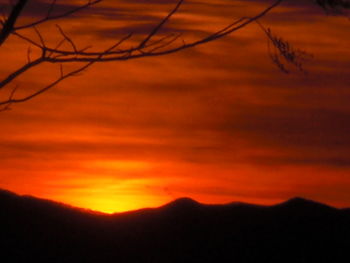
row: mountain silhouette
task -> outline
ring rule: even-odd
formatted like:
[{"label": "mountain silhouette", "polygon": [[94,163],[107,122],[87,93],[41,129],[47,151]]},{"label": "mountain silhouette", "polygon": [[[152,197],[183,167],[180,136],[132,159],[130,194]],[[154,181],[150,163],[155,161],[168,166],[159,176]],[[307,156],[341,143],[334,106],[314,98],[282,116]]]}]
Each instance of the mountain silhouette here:
[{"label": "mountain silhouette", "polygon": [[0,262],[45,262],[49,263],[68,262],[123,262],[177,263],[190,262],[236,262],[240,263],[253,262],[286,263],[309,262],[349,262],[350,232],[350,209],[338,209],[306,199],[294,198],[280,204],[269,206],[263,206],[240,203],[233,203],[225,205],[205,205],[188,198],[182,198],[158,208],[140,210],[110,215],[76,208],[50,201],[27,196],[19,196],[7,191],[0,191],[0,243],[1,249]]}]

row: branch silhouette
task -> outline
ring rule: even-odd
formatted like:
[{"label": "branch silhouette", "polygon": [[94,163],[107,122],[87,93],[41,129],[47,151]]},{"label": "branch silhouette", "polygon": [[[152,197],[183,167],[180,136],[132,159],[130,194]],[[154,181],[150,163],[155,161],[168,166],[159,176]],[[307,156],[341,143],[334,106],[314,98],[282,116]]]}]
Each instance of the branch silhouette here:
[{"label": "branch silhouette", "polygon": [[[278,52],[269,52],[271,59],[283,72],[287,73],[288,71],[284,66],[280,59],[280,55],[289,63],[302,70],[302,65],[299,59],[304,57],[304,53],[290,46],[289,43],[278,37],[273,34],[270,29],[265,28],[258,20],[266,15],[285,0],[276,0],[257,14],[251,17],[241,17],[225,27],[203,38],[186,43],[178,33],[172,33],[168,35],[162,36],[160,32],[173,16],[178,12],[185,1],[179,0],[176,4],[161,21],[152,28],[145,38],[135,45],[125,48],[118,48],[124,43],[134,36],[132,33],[125,36],[120,39],[116,40],[114,44],[102,51],[86,51],[92,47],[90,45],[83,48],[79,48],[74,39],[69,36],[60,25],[56,25],[57,31],[62,39],[54,46],[46,45],[43,35],[37,27],[49,21],[61,19],[91,7],[103,1],[104,0],[87,0],[86,3],[72,9],[59,14],[52,14],[58,1],[52,0],[43,18],[25,25],[20,26],[16,26],[16,22],[21,15],[24,8],[30,0],[19,0],[13,6],[8,16],[1,21],[0,42],[0,47],[4,44],[10,35],[15,36],[29,44],[27,52],[27,62],[21,67],[16,70],[0,81],[0,90],[8,86],[17,78],[26,73],[30,70],[44,63],[58,64],[60,74],[58,78],[40,89],[24,97],[15,98],[15,94],[18,89],[18,85],[14,88],[10,89],[8,98],[0,101],[1,110],[9,110],[12,104],[21,103],[29,100],[45,92],[65,80],[82,72],[94,64],[98,63],[116,61],[124,61],[148,57],[162,56],[198,46],[217,40],[235,32],[255,22],[259,24],[260,27]],[[326,10],[344,8],[349,8],[349,2],[342,0],[317,0],[317,4]],[[82,63],[80,67],[65,73],[63,64]],[[26,36],[21,32],[25,30],[34,30],[38,40]],[[31,55],[32,47],[40,50],[40,56],[32,60]],[[68,48],[61,48],[65,43]]]}]

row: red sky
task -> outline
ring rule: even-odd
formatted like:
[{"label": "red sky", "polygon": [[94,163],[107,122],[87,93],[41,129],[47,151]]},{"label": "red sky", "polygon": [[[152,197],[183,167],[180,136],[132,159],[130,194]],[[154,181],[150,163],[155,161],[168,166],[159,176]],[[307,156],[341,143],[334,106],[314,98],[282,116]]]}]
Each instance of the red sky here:
[{"label": "red sky", "polygon": [[[266,38],[257,25],[251,25],[226,38],[205,45],[167,56],[95,65],[79,77],[71,78],[43,95],[23,104],[14,105],[12,110],[0,113],[0,188],[59,201],[81,207],[108,212],[122,211],[146,207],[158,206],[175,198],[187,196],[206,203],[221,203],[236,201],[270,204],[295,196],[301,196],[341,207],[350,206],[350,73],[350,24],[346,17],[328,15],[310,1],[287,1],[260,21],[296,47],[313,54],[314,58],[304,63],[307,74],[293,70],[292,74],[282,74],[268,57]],[[44,25],[39,28],[48,43],[55,43],[59,36],[55,26],[57,22],[81,47],[91,44],[97,49],[105,47],[130,31],[142,37],[171,9],[175,1],[148,0],[117,1],[105,0],[100,4],[75,16]],[[187,41],[210,33],[223,27],[238,17],[254,15],[268,5],[270,1],[199,0],[186,2],[162,33],[181,32]],[[4,77],[26,61],[27,45],[12,36],[0,50],[0,77]],[[19,87],[19,96],[41,87],[59,76],[58,65],[45,65],[24,75],[13,84]],[[27,9],[19,24],[42,16],[47,5],[44,0],[35,0]],[[84,1],[58,1],[56,12],[63,10]],[[0,93],[2,100],[7,94],[3,89]],[[3,8],[7,1],[1,0]]]}]

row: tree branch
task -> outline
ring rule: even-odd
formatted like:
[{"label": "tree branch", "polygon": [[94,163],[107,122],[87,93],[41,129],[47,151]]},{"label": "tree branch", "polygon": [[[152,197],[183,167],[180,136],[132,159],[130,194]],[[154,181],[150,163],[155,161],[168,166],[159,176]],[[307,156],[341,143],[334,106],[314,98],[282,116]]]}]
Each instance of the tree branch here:
[{"label": "tree branch", "polygon": [[[147,36],[134,47],[130,47],[125,49],[116,49],[122,44],[131,38],[132,33],[120,39],[110,47],[103,51],[87,52],[85,48],[79,50],[72,39],[68,37],[61,27],[57,25],[59,31],[63,38],[55,47],[49,47],[45,44],[43,35],[39,31],[36,26],[47,21],[64,17],[102,1],[102,0],[91,1],[79,7],[62,14],[53,16],[52,13],[57,0],[52,0],[50,7],[45,18],[30,24],[24,26],[13,28],[13,24],[10,32],[35,47],[42,51],[42,55],[31,62],[30,51],[27,52],[27,63],[0,82],[0,90],[10,83],[16,78],[30,69],[44,62],[51,63],[59,63],[60,75],[55,81],[37,91],[22,98],[14,98],[14,92],[11,93],[8,99],[0,102],[1,105],[8,109],[10,105],[27,101],[43,93],[57,85],[63,81],[80,73],[96,63],[114,61],[123,61],[140,58],[166,55],[207,43],[231,34],[258,20],[280,4],[283,0],[277,0],[259,13],[252,17],[244,17],[240,18],[223,28],[201,39],[187,43],[183,41],[179,44],[176,44],[181,34],[171,34],[163,37],[159,37],[159,33],[164,26],[180,8],[185,0],[179,0],[176,5],[150,32]],[[33,28],[38,36],[40,41],[38,42],[15,31],[27,28]],[[64,73],[62,64],[75,62],[85,63],[84,65],[68,73]],[[68,50],[60,48],[64,42],[68,42],[72,48]],[[159,39],[153,40],[157,35]],[[18,13],[14,21],[18,18]]]},{"label": "tree branch", "polygon": [[143,48],[152,37],[156,35],[159,30],[163,27],[165,23],[170,20],[170,19],[178,10],[182,4],[183,4],[184,0],[180,0],[172,11],[168,13],[168,15],[155,27],[153,29],[144,40],[140,43],[138,47],[139,49]]},{"label": "tree branch", "polygon": [[0,33],[0,46],[3,44],[12,32],[14,29],[15,24],[17,20],[24,8],[28,1],[29,0],[18,0],[17,4],[13,6],[12,10],[9,16],[3,23],[2,29]]},{"label": "tree branch", "polygon": [[10,83],[15,79],[30,69],[44,62],[44,58],[41,58],[42,57],[30,62],[30,61],[20,68],[13,72],[0,82],[0,89],[4,88],[4,87]]},{"label": "tree branch", "polygon": [[56,1],[53,1],[48,11],[47,15],[43,18],[39,20],[32,23],[20,26],[14,28],[14,31],[16,31],[31,28],[52,20],[56,20],[59,19],[64,18],[80,11],[89,7],[97,4],[103,1],[104,0],[98,0],[92,1],[90,0],[85,4],[73,9],[58,15],[51,16],[51,14],[56,3]]}]

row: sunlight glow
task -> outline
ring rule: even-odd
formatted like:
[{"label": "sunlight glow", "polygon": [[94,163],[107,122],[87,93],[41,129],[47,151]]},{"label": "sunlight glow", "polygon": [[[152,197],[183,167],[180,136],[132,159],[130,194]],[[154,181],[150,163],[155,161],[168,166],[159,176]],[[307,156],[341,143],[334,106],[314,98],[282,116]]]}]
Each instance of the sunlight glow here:
[{"label": "sunlight glow", "polygon": [[151,163],[139,161],[131,161],[111,160],[98,160],[87,165],[92,167],[106,169],[106,168],[121,171],[142,171],[150,169],[152,167]]},{"label": "sunlight glow", "polygon": [[74,189],[72,189],[68,192],[61,194],[63,195],[56,198],[63,201],[69,203],[77,207],[85,208],[106,213],[110,213],[121,212],[140,209],[141,208],[158,206],[168,201],[168,197],[158,193],[154,193],[148,186],[155,183],[150,179],[111,180],[113,179],[100,178],[96,176],[96,177],[89,180],[88,179],[85,185],[81,185]]}]

